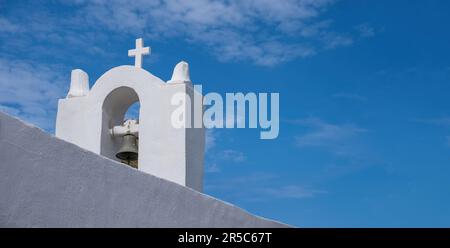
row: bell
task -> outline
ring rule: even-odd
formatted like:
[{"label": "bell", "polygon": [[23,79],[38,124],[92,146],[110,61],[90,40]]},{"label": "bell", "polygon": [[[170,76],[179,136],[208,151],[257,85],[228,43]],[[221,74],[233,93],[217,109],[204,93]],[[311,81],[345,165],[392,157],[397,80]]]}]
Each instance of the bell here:
[{"label": "bell", "polygon": [[[127,164],[131,166],[131,162],[137,160],[138,158],[138,150],[137,137],[131,134],[127,134],[123,136],[123,139],[122,146],[116,154],[116,157],[121,160],[127,162]],[[136,167],[134,166],[132,166],[132,167]]]}]

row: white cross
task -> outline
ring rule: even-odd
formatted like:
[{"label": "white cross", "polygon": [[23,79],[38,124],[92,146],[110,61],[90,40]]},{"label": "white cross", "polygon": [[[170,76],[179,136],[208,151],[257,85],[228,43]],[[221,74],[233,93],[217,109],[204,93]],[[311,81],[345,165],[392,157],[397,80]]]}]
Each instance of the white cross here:
[{"label": "white cross", "polygon": [[143,39],[141,38],[137,39],[136,40],[136,48],[134,49],[128,50],[128,56],[131,57],[135,57],[135,67],[140,68],[142,68],[142,59],[143,55],[147,55],[150,54],[150,47],[143,47]]}]

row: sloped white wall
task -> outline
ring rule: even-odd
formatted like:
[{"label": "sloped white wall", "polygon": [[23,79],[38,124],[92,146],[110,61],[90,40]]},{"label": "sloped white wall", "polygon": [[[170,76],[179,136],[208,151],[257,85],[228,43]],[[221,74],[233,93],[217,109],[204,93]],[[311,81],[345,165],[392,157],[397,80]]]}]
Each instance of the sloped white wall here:
[{"label": "sloped white wall", "polygon": [[156,177],[103,157],[52,136],[35,127],[26,124],[19,120],[0,112],[0,227],[287,227],[286,225],[258,217],[232,205],[169,181]]}]

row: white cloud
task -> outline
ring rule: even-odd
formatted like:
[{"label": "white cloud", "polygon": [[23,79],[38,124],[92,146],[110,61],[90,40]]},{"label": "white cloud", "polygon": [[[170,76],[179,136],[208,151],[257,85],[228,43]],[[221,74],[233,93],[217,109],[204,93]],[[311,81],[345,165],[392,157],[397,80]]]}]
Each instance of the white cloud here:
[{"label": "white cloud", "polygon": [[326,194],[327,191],[315,189],[315,188],[304,186],[300,184],[285,184],[285,182],[280,182],[280,178],[276,175],[268,173],[262,173],[260,172],[247,175],[235,177],[230,179],[220,179],[206,185],[206,190],[211,191],[219,191],[223,194],[230,200],[234,199],[238,200],[253,201],[272,201],[278,199],[301,199],[315,197],[321,194]]},{"label": "white cloud", "polygon": [[439,118],[421,119],[416,119],[417,122],[421,122],[422,123],[435,125],[447,127],[450,127],[450,117],[439,117]]},{"label": "white cloud", "polygon": [[216,141],[216,131],[215,133],[214,129],[207,129],[205,133],[205,151],[207,152],[211,150],[215,145]]},{"label": "white cloud", "polygon": [[[256,1],[218,0],[214,1],[208,0],[184,1],[179,0],[159,1],[125,1],[115,0],[109,1],[61,0],[62,3],[69,4],[71,15],[62,15],[68,13],[55,13],[46,5],[39,5],[32,9],[15,9],[9,11],[10,15],[0,14],[0,38],[2,42],[2,57],[7,58],[16,56],[21,53],[31,60],[38,58],[43,61],[50,59],[54,63],[75,63],[79,60],[86,60],[83,56],[73,56],[81,51],[91,55],[100,55],[99,62],[114,53],[105,52],[110,44],[116,42],[124,33],[160,39],[170,39],[183,41],[203,47],[224,61],[249,61],[259,65],[271,66],[298,58],[312,56],[325,47],[331,48],[351,44],[352,37],[331,31],[332,20],[324,20],[322,14],[335,2],[331,0],[284,0],[280,1],[268,0]],[[18,114],[26,120],[33,120],[42,127],[49,130],[53,129],[53,117],[55,115],[57,99],[64,95],[69,83],[69,69],[65,75],[58,72],[62,70],[53,66],[24,61],[1,59],[1,87],[5,86],[1,96],[1,103],[4,110]],[[207,134],[207,150],[214,146],[214,137]],[[228,117],[224,117],[224,122],[233,121]],[[238,116],[236,122],[244,120]],[[322,48],[315,44],[322,42]],[[83,65],[87,61],[78,62]]]},{"label": "white cloud", "polygon": [[360,36],[363,37],[367,38],[368,37],[374,37],[376,32],[374,28],[370,26],[366,23],[363,24],[358,25],[355,27],[357,31],[359,31]]},{"label": "white cloud", "polygon": [[0,58],[0,105],[3,110],[11,114],[18,116],[27,121],[37,125],[48,131],[52,131],[54,126],[57,104],[58,99],[64,97],[68,86],[68,82],[69,78],[64,76],[60,73],[61,69],[57,66],[45,66],[24,61],[14,60],[8,60]]},{"label": "white cloud", "polygon": [[112,54],[105,51],[110,45],[110,37],[107,32],[100,30],[95,25],[88,27],[81,17],[65,16],[61,16],[47,9],[43,5],[38,8],[27,11],[27,15],[23,15],[22,10],[12,9],[10,16],[2,16],[0,13],[0,38],[2,41],[2,57],[15,57],[19,56],[27,58],[56,61],[55,63],[63,63],[69,61],[72,63],[85,63],[86,56],[79,56],[80,51],[86,55],[101,55],[102,58],[111,58]]},{"label": "white cloud", "polygon": [[303,119],[291,121],[291,123],[302,125],[311,128],[310,131],[303,135],[296,136],[295,143],[299,148],[308,147],[313,147],[324,148],[330,151],[336,155],[344,155],[342,156],[354,155],[358,149],[355,144],[355,139],[361,134],[368,131],[353,124],[343,124],[341,125],[329,123],[317,118],[306,118],[308,119]]},{"label": "white cloud", "polygon": [[249,1],[227,0],[197,0],[189,1],[179,0],[157,1],[127,1],[123,0],[103,1],[78,1],[74,4],[80,8],[78,16],[82,17],[82,21],[87,20],[90,25],[102,26],[113,31],[162,39],[168,38],[179,39],[205,47],[221,61],[250,61],[258,65],[271,66],[294,59],[311,56],[317,53],[321,48],[318,43],[323,43],[323,48],[329,49],[352,44],[354,40],[349,36],[330,31],[331,20],[322,20],[321,15],[336,1],[332,0],[269,0]]},{"label": "white cloud", "polygon": [[233,149],[224,149],[220,147],[216,147],[217,138],[219,134],[218,130],[212,129],[207,129],[205,135],[205,171],[208,173],[216,173],[221,171],[221,165],[228,165],[231,163],[241,163],[246,161],[246,157],[244,152]]},{"label": "white cloud", "polygon": [[[445,129],[446,129],[450,128],[450,117],[446,116],[442,116],[444,117],[433,118],[425,119],[416,119],[413,121],[430,125],[439,126]],[[445,136],[445,140],[446,144],[450,146],[450,136]]]},{"label": "white cloud", "polygon": [[343,47],[352,45],[354,41],[351,35],[342,34],[334,33],[336,32],[331,32],[323,35],[321,38],[324,43],[326,49],[334,49],[338,47]]},{"label": "white cloud", "polygon": [[262,191],[273,197],[278,198],[285,198],[296,199],[309,198],[319,195],[317,194],[322,194],[327,193],[327,191],[308,188],[296,185],[286,185],[288,186],[284,186],[276,188],[268,188],[262,189]]},{"label": "white cloud", "polygon": [[0,17],[0,33],[3,32],[19,32],[21,29],[22,28],[18,25],[13,23],[9,20],[3,17]]},{"label": "white cloud", "polygon": [[228,149],[221,151],[218,155],[222,160],[227,161],[238,162],[242,162],[246,160],[246,157],[243,152],[234,150],[232,149]]},{"label": "white cloud", "polygon": [[367,97],[355,93],[345,92],[340,92],[332,95],[332,97],[340,99],[352,100],[357,101],[363,102],[367,101]]},{"label": "white cloud", "polygon": [[[244,1],[234,0],[169,0],[165,1],[153,0],[141,0],[129,1],[123,0],[97,1],[77,0],[62,0],[58,2],[69,5],[71,15],[55,13],[44,4],[30,11],[28,16],[19,11],[16,15],[23,17],[10,19],[0,16],[0,32],[23,34],[22,48],[30,45],[30,37],[42,42],[60,46],[60,54],[66,48],[74,47],[95,54],[108,55],[106,46],[113,36],[118,40],[124,34],[162,40],[180,40],[199,47],[214,55],[219,61],[245,61],[264,66],[272,66],[298,58],[313,56],[322,50],[352,45],[356,36],[373,36],[374,30],[367,24],[362,24],[343,33],[332,30],[333,20],[324,18],[323,13],[334,4],[336,0],[257,0]],[[15,48],[19,45],[9,41],[7,47]]]},{"label": "white cloud", "polygon": [[219,166],[215,163],[210,163],[212,164],[206,164],[205,168],[205,172],[208,173],[215,173],[220,172],[220,170]]}]

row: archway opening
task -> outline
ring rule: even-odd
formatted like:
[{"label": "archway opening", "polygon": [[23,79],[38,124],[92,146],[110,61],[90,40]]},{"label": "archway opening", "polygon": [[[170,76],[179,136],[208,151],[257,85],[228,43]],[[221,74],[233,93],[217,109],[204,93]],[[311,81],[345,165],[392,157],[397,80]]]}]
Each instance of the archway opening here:
[{"label": "archway opening", "polygon": [[[101,144],[101,155],[117,161],[123,162],[135,168],[138,168],[139,160],[139,154],[137,160],[125,161],[120,159],[115,155],[124,148],[124,142],[130,141],[122,135],[113,134],[111,130],[115,127],[124,125],[125,121],[130,120],[135,120],[139,123],[139,117],[140,107],[139,98],[136,92],[131,87],[119,87],[110,92],[106,98],[103,104]],[[137,134],[136,137],[136,146],[139,147],[139,139]]]},{"label": "archway opening", "polygon": [[138,100],[137,102],[133,103],[128,109],[125,114],[125,118],[123,119],[127,120],[132,119],[130,120],[135,120],[139,121],[139,117],[140,103]]}]

